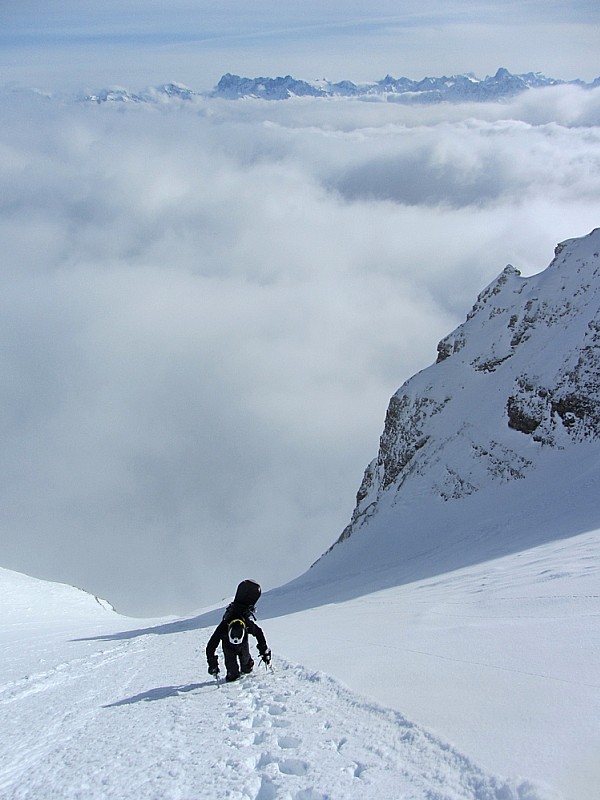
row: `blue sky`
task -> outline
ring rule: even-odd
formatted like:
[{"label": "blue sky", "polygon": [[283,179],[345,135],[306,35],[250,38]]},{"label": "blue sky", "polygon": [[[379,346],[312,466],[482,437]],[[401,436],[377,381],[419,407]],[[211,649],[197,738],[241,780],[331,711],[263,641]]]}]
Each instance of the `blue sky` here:
[{"label": "blue sky", "polygon": [[589,80],[599,75],[600,13],[597,2],[560,3],[514,0],[500,4],[478,0],[471,2],[379,2],[376,8],[364,0],[302,3],[268,2],[251,5],[234,0],[219,3],[181,0],[168,4],[151,0],[64,2],[25,0],[17,4],[4,1],[0,5],[0,81],[54,88],[55,84],[128,84],[140,89],[140,84],[178,80],[198,88],[209,88],[227,71],[248,75],[290,73],[302,78],[328,77],[332,79],[374,80],[388,73],[418,78],[426,75],[472,71],[483,77],[503,65],[514,72],[534,70],[565,79],[580,77]]}]

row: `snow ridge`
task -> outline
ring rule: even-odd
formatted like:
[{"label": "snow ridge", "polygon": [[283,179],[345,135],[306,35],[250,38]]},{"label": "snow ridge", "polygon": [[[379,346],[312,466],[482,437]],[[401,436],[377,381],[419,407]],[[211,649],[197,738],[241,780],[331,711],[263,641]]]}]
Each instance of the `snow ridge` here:
[{"label": "snow ridge", "polygon": [[437,362],[406,382],[390,400],[378,454],[365,471],[351,522],[337,541],[343,541],[375,513],[381,498],[390,492],[400,498],[407,482],[417,483],[420,494],[430,494],[446,501],[462,498],[488,486],[526,478],[546,449],[564,450],[600,437],[600,228],[585,237],[569,240],[557,246],[554,260],[544,272],[526,279],[510,264],[479,296],[465,322],[439,343]]}]

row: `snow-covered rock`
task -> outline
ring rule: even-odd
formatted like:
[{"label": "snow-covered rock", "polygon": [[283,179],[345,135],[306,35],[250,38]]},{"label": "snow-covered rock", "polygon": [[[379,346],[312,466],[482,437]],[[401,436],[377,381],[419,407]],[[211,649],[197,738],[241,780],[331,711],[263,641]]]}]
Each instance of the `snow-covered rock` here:
[{"label": "snow-covered rock", "polygon": [[302,80],[295,79],[290,76],[272,78],[266,77],[246,78],[226,73],[220,80],[214,90],[214,95],[228,99],[237,99],[241,97],[254,97],[275,100],[287,99],[292,96],[326,96],[326,90],[314,86]]},{"label": "snow-covered rock", "polygon": [[600,228],[585,237],[567,241],[557,246],[554,260],[544,272],[524,279],[510,264],[479,296],[465,322],[439,343],[437,362],[408,380],[390,400],[377,456],[366,469],[351,522],[338,541],[346,539],[375,513],[384,494],[399,502],[407,484],[418,483],[418,492],[448,501],[470,495],[487,486],[523,479],[536,468],[536,463],[545,449],[562,450],[600,438]]}]

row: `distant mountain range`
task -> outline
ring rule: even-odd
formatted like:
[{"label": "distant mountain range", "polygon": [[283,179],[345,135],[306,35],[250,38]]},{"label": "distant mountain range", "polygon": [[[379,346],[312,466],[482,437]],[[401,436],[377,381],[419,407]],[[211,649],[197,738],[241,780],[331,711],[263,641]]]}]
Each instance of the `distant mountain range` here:
[{"label": "distant mountain range", "polygon": [[187,102],[197,98],[218,98],[230,100],[253,98],[273,101],[299,97],[313,97],[317,98],[338,97],[406,103],[432,104],[442,102],[494,102],[514,97],[527,90],[563,85],[574,85],[586,89],[600,87],[600,76],[590,83],[579,80],[566,81],[547,77],[540,73],[511,74],[506,68],[499,68],[495,75],[480,79],[472,74],[436,77],[426,77],[421,80],[415,80],[405,77],[395,78],[389,75],[374,83],[357,83],[347,80],[332,82],[327,80],[307,81],[288,76],[282,77],[242,77],[228,73],[223,75],[214,89],[207,92],[198,92],[180,83],[170,83],[135,93],[123,88],[109,88],[81,97],[83,101],[100,103],[144,103]]},{"label": "distant mountain range", "polygon": [[586,88],[593,88],[600,85],[600,77],[590,84],[577,80],[568,82],[546,77],[540,73],[512,74],[505,68],[500,68],[495,75],[480,79],[472,74],[424,78],[418,81],[404,77],[396,78],[389,75],[375,83],[356,84],[347,80],[335,83],[326,80],[311,82],[295,79],[290,76],[274,78],[244,78],[226,73],[221,79],[211,95],[228,99],[251,97],[273,100],[280,100],[295,96],[327,97],[331,96],[376,98],[381,97],[387,100],[412,103],[435,103],[443,101],[457,102],[472,101],[495,101],[514,96],[531,88],[539,88],[570,83]]}]

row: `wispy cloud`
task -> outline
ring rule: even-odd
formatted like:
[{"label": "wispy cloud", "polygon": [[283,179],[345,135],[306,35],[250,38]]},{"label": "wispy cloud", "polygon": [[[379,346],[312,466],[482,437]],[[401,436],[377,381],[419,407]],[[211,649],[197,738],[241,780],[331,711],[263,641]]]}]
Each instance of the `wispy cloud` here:
[{"label": "wispy cloud", "polygon": [[487,0],[422,3],[415,0],[401,5],[390,0],[376,5],[360,0],[322,4],[313,0],[300,4],[270,0],[255,6],[235,0],[220,2],[178,0],[169,4],[136,0],[56,3],[45,0],[26,0],[4,5],[0,13],[0,47],[3,53],[3,81],[49,88],[70,84],[159,82],[180,80],[201,89],[210,88],[223,72],[234,71],[250,75],[295,73],[304,78],[328,76],[333,79],[375,80],[389,73],[417,78],[427,75],[473,71],[483,77],[503,65],[516,72],[539,70],[560,78],[590,80],[598,76],[597,46],[600,21],[599,5],[583,0],[564,3],[512,0],[499,4]]}]

